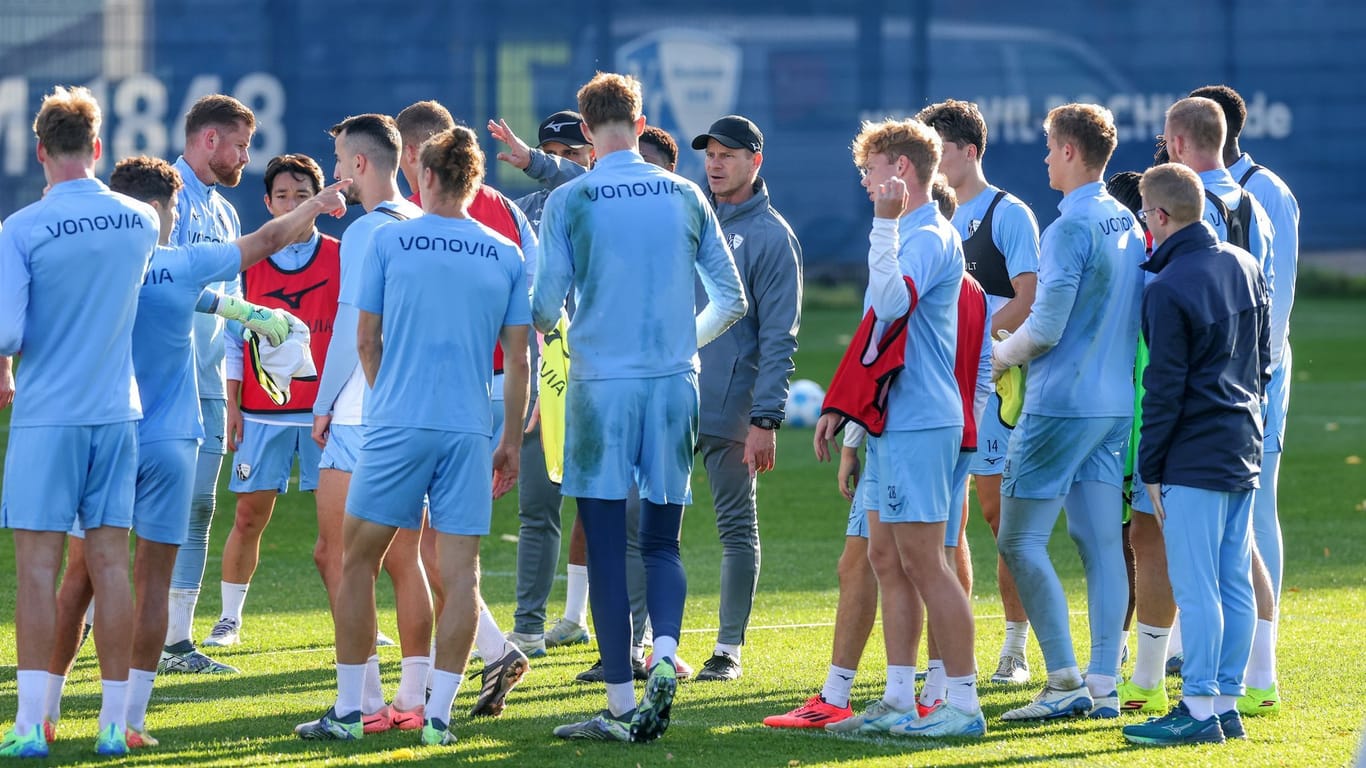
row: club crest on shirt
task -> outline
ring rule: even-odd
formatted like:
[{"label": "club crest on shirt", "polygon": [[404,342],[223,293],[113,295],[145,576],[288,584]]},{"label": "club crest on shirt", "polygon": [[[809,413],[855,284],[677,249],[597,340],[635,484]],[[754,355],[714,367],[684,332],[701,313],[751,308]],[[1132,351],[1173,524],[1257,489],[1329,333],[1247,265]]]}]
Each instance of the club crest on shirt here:
[{"label": "club crest on shirt", "polygon": [[249,479],[253,467],[249,464],[243,463],[238,463],[235,467],[236,476],[238,480],[245,481]]},{"label": "club crest on shirt", "polygon": [[971,237],[977,230],[981,223],[981,219],[974,219],[970,221],[968,228],[968,236]]},{"label": "club crest on shirt", "polygon": [[744,241],[744,237],[736,232],[728,236],[728,244],[732,251],[738,249]]}]

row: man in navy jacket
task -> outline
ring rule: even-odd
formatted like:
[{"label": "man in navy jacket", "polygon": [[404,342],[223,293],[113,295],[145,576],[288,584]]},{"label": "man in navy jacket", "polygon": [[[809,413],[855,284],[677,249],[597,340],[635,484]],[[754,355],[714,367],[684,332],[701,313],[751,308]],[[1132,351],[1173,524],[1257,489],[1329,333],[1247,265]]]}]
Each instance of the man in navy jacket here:
[{"label": "man in navy jacket", "polygon": [[1237,709],[1256,619],[1251,578],[1251,503],[1261,473],[1264,397],[1271,373],[1269,296],[1258,262],[1244,250],[1222,242],[1203,219],[1203,186],[1194,171],[1169,163],[1148,170],[1139,184],[1144,206],[1140,214],[1152,232],[1156,250],[1143,269],[1156,273],[1143,294],[1142,327],[1151,355],[1144,379],[1139,467],[1160,524],[1164,526],[1168,569],[1185,641],[1182,702],[1164,717],[1123,728],[1124,737],[1133,743],[1165,745],[1216,741],[1244,735]]}]

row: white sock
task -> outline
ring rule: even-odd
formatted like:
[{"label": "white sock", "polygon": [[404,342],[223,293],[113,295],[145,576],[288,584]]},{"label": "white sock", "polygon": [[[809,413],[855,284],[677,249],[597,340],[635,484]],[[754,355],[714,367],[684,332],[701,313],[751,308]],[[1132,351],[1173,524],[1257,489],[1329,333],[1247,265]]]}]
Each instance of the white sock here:
[{"label": "white sock", "polygon": [[1137,648],[1133,673],[1131,679],[1134,684],[1145,689],[1153,689],[1161,684],[1165,676],[1165,663],[1169,653],[1169,636],[1174,635],[1174,629],[1154,626],[1137,622],[1138,637]]},{"label": "white sock", "polygon": [[361,697],[360,710],[367,714],[376,712],[384,707],[386,703],[383,691],[379,657],[376,653],[367,659]]},{"label": "white sock", "polygon": [[1244,682],[1247,687],[1263,689],[1271,687],[1276,682],[1276,624],[1272,621],[1257,619],[1249,660],[1246,668]]},{"label": "white sock", "polygon": [[581,626],[587,626],[588,594],[589,585],[586,565],[580,565],[568,564],[567,569],[567,589],[565,605],[565,617]]},{"label": "white sock", "polygon": [[222,606],[221,617],[235,620],[240,626],[242,619],[242,611],[250,584],[236,584],[223,581],[221,585]]},{"label": "white sock", "polygon": [[118,681],[102,680],[102,701],[98,724],[101,732],[112,724],[120,731],[124,730],[129,685],[127,680]]},{"label": "white sock", "polygon": [[645,647],[642,645],[631,645],[631,657],[633,661],[644,661],[646,656],[645,651]]},{"label": "white sock", "polygon": [[430,646],[428,656],[429,660],[427,676],[425,682],[425,689],[430,690],[433,684],[433,674],[436,668],[436,643],[434,638]]},{"label": "white sock", "polygon": [[192,624],[199,593],[198,589],[173,589],[169,590],[168,613],[168,626],[165,644],[171,645],[192,639]]},{"label": "white sock", "polygon": [[977,674],[971,674],[963,676],[946,678],[947,688],[946,704],[966,713],[976,713],[980,708],[977,687]]},{"label": "white sock", "polygon": [[1006,621],[1005,638],[1002,649],[1002,655],[1009,654],[1021,658],[1025,658],[1029,626],[1029,621]]},{"label": "white sock", "polygon": [[740,645],[717,643],[714,648],[714,655],[724,655],[728,656],[735,661],[739,663],[741,656]]},{"label": "white sock", "polygon": [[1169,656],[1181,655],[1184,651],[1180,625],[1180,616],[1179,611],[1171,629],[1168,641],[1168,652]]},{"label": "white sock", "polygon": [[1209,719],[1214,716],[1214,696],[1198,696],[1190,695],[1182,697],[1182,702],[1184,702],[1191,715],[1195,720],[1204,721]]},{"label": "white sock", "polygon": [[18,670],[16,674],[17,680],[18,708],[15,723],[15,731],[27,734],[33,727],[42,724],[48,689],[48,673],[44,670]]},{"label": "white sock", "polygon": [[361,710],[362,696],[368,664],[347,664],[337,663],[338,689],[338,694],[334,709],[337,716],[344,717]]},{"label": "white sock", "polygon": [[884,703],[892,709],[902,712],[911,711],[916,701],[914,686],[916,673],[916,669],[913,665],[909,666],[888,665],[886,672],[886,684],[884,694],[882,698]]},{"label": "white sock", "polygon": [[606,684],[609,710],[614,717],[619,717],[623,714],[632,710],[636,707],[634,687],[633,682],[617,683]]},{"label": "white sock", "polygon": [[657,662],[665,658],[667,658],[676,663],[678,648],[678,642],[677,638],[659,636],[655,638],[653,649],[654,660]]},{"label": "white sock", "polygon": [[481,602],[481,607],[475,637],[475,644],[482,658],[486,664],[496,662],[506,653],[505,648],[507,641],[498,626],[487,606]]},{"label": "white sock", "polygon": [[61,703],[66,676],[60,675],[48,674],[45,699],[44,714],[45,719],[52,721],[54,724],[60,721]]},{"label": "white sock", "polygon": [[1084,683],[1079,667],[1071,666],[1055,671],[1048,671],[1047,676],[1048,685],[1056,690],[1070,691],[1081,687]]},{"label": "white sock", "polygon": [[432,693],[426,704],[425,714],[427,718],[439,720],[449,725],[453,703],[463,680],[463,675],[433,668],[431,672],[432,682]]},{"label": "white sock", "polygon": [[125,722],[128,728],[137,731],[145,731],[145,719],[157,672],[130,668],[129,673],[129,684],[125,715]]},{"label": "white sock", "polygon": [[397,709],[408,711],[415,709],[423,704],[425,696],[425,689],[431,665],[429,656],[415,656],[413,657],[404,657],[401,662],[402,667],[399,688],[392,702]]},{"label": "white sock", "polygon": [[86,627],[94,624],[95,608],[94,600],[92,600],[87,608],[84,619]]},{"label": "white sock", "polygon": [[1222,714],[1227,713],[1236,709],[1236,704],[1238,697],[1234,696],[1229,696],[1219,695],[1214,697],[1214,710],[1216,714]]},{"label": "white sock", "polygon": [[1087,674],[1085,680],[1089,692],[1093,699],[1099,697],[1103,697],[1108,696],[1116,691],[1116,677],[1111,675]]},{"label": "white sock", "polygon": [[827,703],[837,707],[848,707],[852,688],[857,669],[847,669],[831,664],[821,694],[822,699]]},{"label": "white sock", "polygon": [[936,659],[929,659],[927,667],[927,675],[919,699],[920,705],[931,706],[937,701],[945,700],[947,691],[947,679],[942,660]]}]

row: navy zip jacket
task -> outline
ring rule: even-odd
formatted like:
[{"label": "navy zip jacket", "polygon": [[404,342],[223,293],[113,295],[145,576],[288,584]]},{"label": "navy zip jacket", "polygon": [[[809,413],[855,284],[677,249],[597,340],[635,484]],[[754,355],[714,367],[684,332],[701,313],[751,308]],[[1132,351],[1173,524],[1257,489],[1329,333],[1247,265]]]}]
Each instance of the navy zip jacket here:
[{"label": "navy zip jacket", "polygon": [[1146,482],[1185,486],[1216,491],[1243,491],[1257,487],[1262,457],[1262,405],[1271,374],[1270,339],[1270,306],[1266,284],[1258,264],[1247,251],[1220,241],[1209,225],[1200,220],[1176,232],[1158,247],[1143,269],[1157,274],[1143,291],[1142,326],[1151,357],[1143,378],[1142,420],[1138,470]]}]

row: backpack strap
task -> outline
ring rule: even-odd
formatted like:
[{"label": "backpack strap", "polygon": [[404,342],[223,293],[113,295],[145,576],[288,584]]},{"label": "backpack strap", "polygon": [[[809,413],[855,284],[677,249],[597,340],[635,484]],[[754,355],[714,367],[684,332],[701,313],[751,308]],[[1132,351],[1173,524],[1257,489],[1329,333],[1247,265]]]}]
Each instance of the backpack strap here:
[{"label": "backpack strap", "polygon": [[1245,186],[1252,176],[1260,170],[1264,170],[1266,169],[1262,166],[1254,164],[1242,175],[1238,182],[1240,186]]}]

